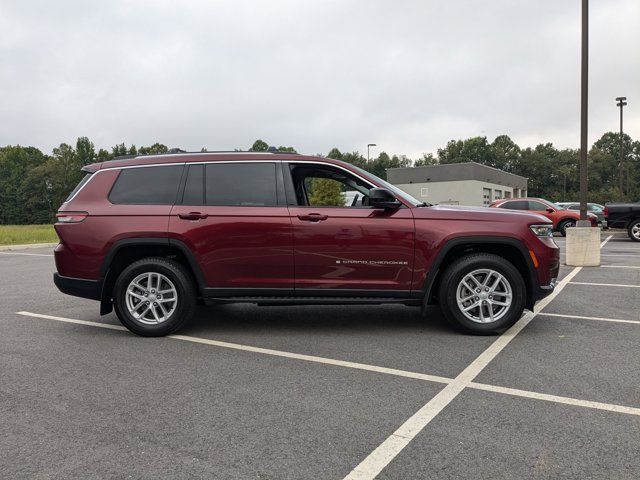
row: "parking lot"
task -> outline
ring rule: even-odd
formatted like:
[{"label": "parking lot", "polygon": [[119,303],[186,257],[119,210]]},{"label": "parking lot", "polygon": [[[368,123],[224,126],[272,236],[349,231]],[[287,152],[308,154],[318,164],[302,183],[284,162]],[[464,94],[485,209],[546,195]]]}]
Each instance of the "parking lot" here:
[{"label": "parking lot", "polygon": [[[100,318],[97,302],[65,296],[55,289],[51,277],[54,267],[51,248],[0,251],[0,470],[3,478],[149,478],[291,479],[528,478],[640,478],[640,246],[622,234],[602,233],[602,268],[561,267],[561,281],[556,291],[499,338],[462,335],[448,327],[435,305],[422,319],[419,309],[399,306],[351,307],[259,307],[248,305],[200,307],[195,323],[169,338],[138,338],[121,327],[114,314]],[[564,250],[564,238],[555,239]]]}]

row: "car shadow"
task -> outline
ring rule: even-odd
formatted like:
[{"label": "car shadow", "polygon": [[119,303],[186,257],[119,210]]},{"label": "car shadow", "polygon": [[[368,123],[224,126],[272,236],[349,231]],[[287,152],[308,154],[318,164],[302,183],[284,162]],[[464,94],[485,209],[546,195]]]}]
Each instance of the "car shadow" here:
[{"label": "car shadow", "polygon": [[381,331],[389,333],[400,332],[433,333],[442,332],[459,334],[448,324],[437,306],[429,306],[423,316],[420,308],[395,305],[361,306],[259,306],[247,304],[222,305],[199,307],[191,323],[179,333],[187,335],[195,335],[205,333],[254,333],[258,331],[301,332],[372,332]]}]

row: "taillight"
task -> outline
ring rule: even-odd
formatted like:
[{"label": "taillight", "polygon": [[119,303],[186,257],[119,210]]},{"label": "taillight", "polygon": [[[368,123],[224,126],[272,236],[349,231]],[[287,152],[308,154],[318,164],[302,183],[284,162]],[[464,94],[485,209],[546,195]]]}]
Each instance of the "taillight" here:
[{"label": "taillight", "polygon": [[87,218],[88,214],[87,212],[58,212],[56,215],[57,222],[62,223],[79,223],[83,221]]},{"label": "taillight", "polygon": [[608,211],[608,206],[605,205],[604,210],[604,217],[606,218],[608,217],[609,209]]}]

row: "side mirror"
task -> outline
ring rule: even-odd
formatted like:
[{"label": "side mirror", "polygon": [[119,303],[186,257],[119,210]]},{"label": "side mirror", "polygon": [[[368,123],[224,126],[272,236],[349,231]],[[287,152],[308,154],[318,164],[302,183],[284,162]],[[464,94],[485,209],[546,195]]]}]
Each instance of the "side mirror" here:
[{"label": "side mirror", "polygon": [[549,213],[554,213],[554,210],[552,208],[548,208],[545,210]]},{"label": "side mirror", "polygon": [[372,188],[369,192],[369,203],[372,207],[376,208],[387,209],[395,209],[400,208],[401,204],[390,191],[383,188]]}]

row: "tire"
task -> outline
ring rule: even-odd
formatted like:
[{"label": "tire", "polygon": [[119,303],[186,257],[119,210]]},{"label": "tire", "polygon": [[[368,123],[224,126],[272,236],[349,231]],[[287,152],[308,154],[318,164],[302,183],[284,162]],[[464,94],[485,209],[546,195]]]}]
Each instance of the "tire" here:
[{"label": "tire", "polygon": [[[498,334],[513,325],[522,315],[525,305],[525,300],[527,292],[525,282],[521,274],[511,263],[496,255],[484,253],[468,255],[457,260],[448,267],[442,276],[439,286],[439,302],[445,317],[453,326],[467,333],[481,335]],[[459,294],[462,299],[470,294],[475,295],[461,305],[469,306],[475,303],[488,302],[485,306],[473,308],[465,315],[458,303]],[[488,280],[488,286],[480,288],[486,291],[476,292],[479,285],[470,282],[468,275],[474,274],[480,281],[481,285],[488,272],[493,272]],[[486,288],[492,288],[498,277],[502,277],[495,291],[487,293]],[[464,279],[467,284],[474,287],[473,292],[463,284]],[[494,302],[509,303],[509,306],[492,304]],[[506,296],[510,293],[511,297],[509,302]],[[491,322],[492,314],[497,318]],[[469,318],[467,314],[477,319]]]},{"label": "tire", "polygon": [[637,219],[632,221],[629,225],[628,230],[628,235],[631,240],[638,242],[640,242],[640,219]]},{"label": "tire", "polygon": [[189,273],[182,264],[170,259],[155,257],[150,257],[135,262],[122,271],[115,282],[113,295],[115,311],[121,323],[132,332],[139,335],[153,337],[171,334],[186,325],[193,316],[196,306],[196,288]]},{"label": "tire", "polygon": [[558,230],[564,238],[568,234],[566,233],[566,229],[570,227],[575,227],[576,223],[576,221],[571,219],[569,219],[562,221],[558,226]]}]

